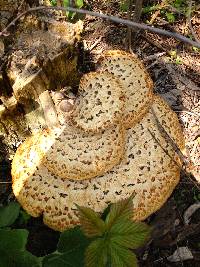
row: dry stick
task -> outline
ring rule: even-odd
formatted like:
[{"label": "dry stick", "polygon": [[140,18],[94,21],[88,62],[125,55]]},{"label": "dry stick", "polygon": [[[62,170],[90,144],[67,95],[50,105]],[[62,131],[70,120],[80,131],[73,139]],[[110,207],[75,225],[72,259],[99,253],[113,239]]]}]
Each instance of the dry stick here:
[{"label": "dry stick", "polygon": [[94,12],[82,9],[78,9],[69,7],[62,7],[38,6],[40,7],[31,8],[26,11],[22,13],[18,16],[12,21],[8,25],[1,33],[0,31],[0,36],[5,35],[5,37],[8,33],[8,29],[12,26],[14,26],[17,21],[22,17],[32,12],[49,9],[58,10],[70,11],[82,14],[84,14],[97,17],[111,21],[116,23],[120,23],[133,28],[137,28],[149,31],[154,33],[159,34],[170,37],[172,37],[183,42],[196,47],[200,49],[200,42],[193,41],[186,37],[180,34],[175,32],[171,32],[161,29],[152,27],[147,25],[143,23],[139,23],[113,16],[110,16],[96,12]]},{"label": "dry stick", "polygon": [[193,28],[191,20],[192,8],[192,0],[189,0],[188,15],[187,22],[188,20],[189,27],[192,34],[195,40],[195,41],[199,42],[200,41],[197,36]]},{"label": "dry stick", "polygon": [[[142,12],[142,10],[143,0],[135,0],[135,8],[134,13],[133,20],[135,23],[139,23]],[[137,31],[138,30],[134,28],[133,31],[134,29],[134,33],[132,37],[135,39],[136,37]]]},{"label": "dry stick", "polygon": [[[127,49],[131,50],[132,36],[132,31],[131,27],[128,26],[127,33]],[[128,20],[132,21],[131,20],[132,18],[133,4],[133,0],[128,0],[128,8],[129,6],[128,13]]]},{"label": "dry stick", "polygon": [[183,162],[183,166],[176,161],[160,143],[155,136],[153,132],[151,132],[148,128],[148,130],[153,138],[163,150],[171,159],[181,170],[186,177],[200,190],[200,187],[197,182],[195,182],[192,178],[190,170],[188,172],[187,170],[187,166],[188,168],[190,167],[189,164],[190,163],[183,154],[180,150],[177,145],[174,141],[168,134],[163,127],[159,121],[152,107],[151,110],[154,117],[158,128],[160,132],[166,140],[167,141],[172,145],[172,147],[178,155],[182,161]]},{"label": "dry stick", "polygon": [[135,7],[133,20],[136,22],[139,22],[142,12],[142,10],[143,0],[135,0]]},{"label": "dry stick", "polygon": [[160,5],[159,9],[155,11],[155,12],[152,16],[150,22],[151,26],[155,20],[160,13],[161,9],[165,7],[166,5],[165,0],[163,0]]},{"label": "dry stick", "polygon": [[156,137],[154,133],[149,129],[148,130],[149,132],[153,138],[156,142],[166,154],[166,155],[170,156],[169,157],[175,164],[176,165],[181,169],[182,168],[181,164],[176,161],[168,152],[160,143],[158,139]]},{"label": "dry stick", "polygon": [[183,162],[186,167],[189,163],[187,159],[178,147],[174,140],[171,138],[162,125],[159,121],[157,117],[153,108],[151,106],[151,111],[154,117],[156,124],[158,128],[158,129],[165,139],[166,140],[170,143],[172,147],[178,155]]}]

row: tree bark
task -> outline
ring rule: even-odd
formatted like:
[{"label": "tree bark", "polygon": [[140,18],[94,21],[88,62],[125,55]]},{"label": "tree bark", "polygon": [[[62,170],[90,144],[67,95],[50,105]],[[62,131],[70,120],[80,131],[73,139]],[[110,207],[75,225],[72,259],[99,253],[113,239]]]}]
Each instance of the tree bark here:
[{"label": "tree bark", "polygon": [[[56,91],[60,89],[64,86],[77,86],[79,79],[79,75],[77,71],[77,61],[78,53],[77,44],[80,39],[80,34],[82,30],[82,21],[74,24],[59,19],[59,13],[47,10],[36,14],[31,14],[25,17],[8,37],[3,40],[4,48],[1,65],[0,80],[0,154],[1,152],[1,147],[7,148],[7,156],[12,157],[18,144],[34,132],[47,127],[53,126],[57,124],[57,114],[51,96],[51,91]],[[0,17],[0,25],[3,25]],[[16,14],[16,10],[11,15]],[[5,1],[5,10],[7,1]]]}]

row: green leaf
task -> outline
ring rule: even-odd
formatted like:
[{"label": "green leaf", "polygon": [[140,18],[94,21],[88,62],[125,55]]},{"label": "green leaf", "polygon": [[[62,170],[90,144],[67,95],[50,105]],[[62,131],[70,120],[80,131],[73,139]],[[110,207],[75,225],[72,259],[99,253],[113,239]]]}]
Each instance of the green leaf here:
[{"label": "green leaf", "polygon": [[58,247],[58,251],[49,255],[45,256],[43,259],[43,267],[68,267],[66,266],[75,267],[80,267],[84,265],[84,253],[90,242],[83,234],[79,227],[75,227],[75,228],[67,230],[62,233],[61,233],[59,241],[57,247]]},{"label": "green leaf", "polygon": [[63,0],[63,6],[65,7],[69,7],[70,5],[70,0]]},{"label": "green leaf", "polygon": [[100,236],[104,234],[106,228],[105,223],[96,212],[89,208],[83,207],[76,205],[79,212],[79,218],[81,223],[81,227],[85,235],[88,237]]},{"label": "green leaf", "polygon": [[129,7],[128,6],[128,2],[126,1],[122,1],[120,4],[120,10],[124,12],[127,12]]},{"label": "green leaf", "polygon": [[111,266],[124,267],[136,267],[138,266],[137,261],[136,255],[132,252],[129,250],[119,246],[117,244],[113,243],[112,244],[110,247],[111,262]]},{"label": "green leaf", "polygon": [[145,242],[149,239],[150,235],[151,229],[149,226],[144,223],[135,223],[131,221],[125,220],[127,221],[120,221],[112,226],[112,227],[109,233],[111,237],[111,242],[127,248],[134,249],[139,247],[145,244]]},{"label": "green leaf", "polygon": [[98,238],[92,242],[88,247],[86,250],[85,257],[85,266],[88,267],[105,267],[108,260],[108,242],[103,238]]},{"label": "green leaf", "polygon": [[30,216],[26,211],[22,210],[20,210],[19,214],[19,218],[17,219],[19,219],[17,223],[19,224],[17,225],[26,225],[30,219],[31,218],[31,214]]},{"label": "green leaf", "polygon": [[165,14],[167,18],[168,22],[174,23],[175,21],[175,15],[173,13],[167,12]]},{"label": "green leaf", "polygon": [[114,223],[115,223],[120,220],[122,220],[131,219],[133,215],[133,200],[134,196],[133,193],[130,197],[120,201],[111,205],[110,212],[107,217],[105,222],[106,224],[107,229],[110,229]]},{"label": "green leaf", "polygon": [[[57,252],[57,251],[51,254],[49,254],[43,257],[42,262],[42,267],[50,267],[55,266],[55,263],[57,260],[62,254]],[[60,267],[59,263],[58,262],[57,267]]]},{"label": "green leaf", "polygon": [[[66,15],[68,19],[69,19],[73,18],[71,17],[74,16],[75,13],[70,11],[66,11]],[[63,0],[63,6],[65,7],[69,7],[70,5],[70,0]]]},{"label": "green leaf", "polygon": [[82,250],[75,250],[77,251],[73,251],[64,253],[53,253],[44,257],[43,260],[43,267],[80,267],[84,266],[84,251]]},{"label": "green leaf", "polygon": [[16,250],[25,250],[25,248],[27,241],[28,235],[28,231],[24,229],[5,230],[3,230],[1,229],[0,232],[0,241],[1,239],[0,245],[0,249],[9,250],[9,251]]},{"label": "green leaf", "polygon": [[110,212],[111,204],[109,204],[104,210],[102,214],[101,213],[101,218],[104,222],[109,213]]},{"label": "green leaf", "polygon": [[31,252],[25,251],[18,251],[18,250],[10,252],[11,251],[4,250],[0,250],[0,267],[39,267],[41,266],[41,262],[40,259],[30,253]]},{"label": "green leaf", "polygon": [[52,6],[56,6],[57,4],[57,0],[51,0],[50,2]]},{"label": "green leaf", "polygon": [[176,0],[174,1],[173,1],[172,5],[178,9],[179,9],[183,6],[187,4],[187,1],[185,0]]},{"label": "green leaf", "polygon": [[84,1],[82,0],[76,0],[76,7],[78,8],[82,8],[84,4]]},{"label": "green leaf", "polygon": [[4,227],[12,225],[18,217],[19,216],[20,206],[17,202],[11,202],[6,206],[0,207],[0,227]]},{"label": "green leaf", "polygon": [[83,233],[79,227],[75,227],[75,228],[67,230],[61,233],[59,241],[57,246],[58,250],[58,252],[62,253],[67,252],[72,252],[78,250],[85,250],[88,245],[89,245],[90,241],[85,237]]},{"label": "green leaf", "polygon": [[151,6],[149,5],[147,6],[142,8],[142,13],[145,14],[156,11],[161,9],[161,5],[159,4]]}]

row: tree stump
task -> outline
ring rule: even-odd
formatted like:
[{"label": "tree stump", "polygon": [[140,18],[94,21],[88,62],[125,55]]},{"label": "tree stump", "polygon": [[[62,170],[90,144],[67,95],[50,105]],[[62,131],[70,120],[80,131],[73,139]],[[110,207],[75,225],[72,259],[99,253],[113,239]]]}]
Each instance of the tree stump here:
[{"label": "tree stump", "polygon": [[23,17],[20,22],[8,38],[3,40],[4,50],[2,66],[0,77],[0,154],[5,157],[5,146],[7,157],[12,158],[18,144],[33,132],[45,127],[56,125],[57,121],[57,116],[50,92],[59,90],[64,86],[76,86],[79,81],[79,76],[77,70],[77,61],[78,53],[77,44],[79,41],[83,26],[81,20],[74,24],[65,21],[59,12],[51,11],[48,10],[27,15],[24,19]]}]

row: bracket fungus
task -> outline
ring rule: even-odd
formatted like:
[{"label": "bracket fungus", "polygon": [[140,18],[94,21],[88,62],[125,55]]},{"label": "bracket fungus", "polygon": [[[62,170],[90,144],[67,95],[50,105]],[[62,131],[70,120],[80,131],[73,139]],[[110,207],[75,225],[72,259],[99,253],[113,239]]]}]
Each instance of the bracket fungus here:
[{"label": "bracket fungus", "polygon": [[76,107],[76,111],[72,117],[73,123],[82,129],[86,131],[90,131],[97,132],[104,130],[118,123],[121,123],[124,110],[125,102],[124,90],[123,87],[117,78],[113,75],[107,72],[91,72],[83,77],[80,82],[79,91],[78,103]]},{"label": "bracket fungus", "polygon": [[100,58],[98,64],[98,70],[107,71],[117,77],[122,84],[126,89],[125,94],[127,101],[123,120],[126,128],[132,127],[135,123],[141,119],[148,110],[152,102],[153,98],[153,83],[142,62],[133,54],[126,53],[125,51],[115,50],[109,50],[104,53]]},{"label": "bracket fungus", "polygon": [[[160,130],[155,119],[155,115],[171,139],[176,143],[180,150],[184,150],[184,143],[182,131],[177,116],[160,96],[153,95],[151,80],[138,59],[124,52],[112,51],[107,55],[117,55],[119,66],[115,66],[117,60],[108,60],[106,64],[108,70],[113,68],[111,73],[99,71],[84,76],[80,84],[79,99],[75,103],[75,111],[71,115],[70,120],[60,127],[41,131],[28,139],[18,148],[12,164],[13,190],[16,197],[26,211],[34,217],[43,215],[44,223],[55,230],[62,231],[69,227],[79,224],[79,220],[75,204],[89,207],[100,213],[105,209],[107,205],[129,196],[135,192],[133,215],[133,219],[138,221],[143,220],[160,208],[170,195],[179,181],[180,177],[181,161],[170,143],[165,139]],[[122,82],[120,73],[127,77],[126,84]],[[100,110],[105,111],[105,116],[96,116]],[[94,116],[94,120],[87,120],[92,115]],[[109,84],[109,94],[105,84]],[[142,72],[137,76],[138,68]],[[127,64],[127,71],[123,62]],[[123,57],[122,63],[119,55]],[[135,66],[131,63],[133,58]],[[103,62],[102,69],[106,66]],[[130,87],[131,82],[134,86]]]}]

